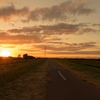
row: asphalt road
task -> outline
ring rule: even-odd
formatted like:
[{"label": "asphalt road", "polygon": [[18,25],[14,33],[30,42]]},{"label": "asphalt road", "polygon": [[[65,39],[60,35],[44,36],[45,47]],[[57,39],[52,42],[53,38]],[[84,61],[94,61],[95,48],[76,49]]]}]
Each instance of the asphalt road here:
[{"label": "asphalt road", "polygon": [[44,99],[49,100],[100,100],[100,90],[97,89],[93,86],[81,80],[68,71],[65,70],[52,61],[50,59],[49,61],[49,65],[50,69],[48,73],[48,77],[50,77],[51,81],[48,83],[47,88],[46,98]]}]

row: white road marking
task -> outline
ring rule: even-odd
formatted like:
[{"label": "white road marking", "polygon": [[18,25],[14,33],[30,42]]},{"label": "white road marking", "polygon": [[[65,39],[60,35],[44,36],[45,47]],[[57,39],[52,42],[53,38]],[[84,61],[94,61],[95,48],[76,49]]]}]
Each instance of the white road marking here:
[{"label": "white road marking", "polygon": [[59,70],[58,72],[63,79],[63,80],[67,80],[66,79]]}]

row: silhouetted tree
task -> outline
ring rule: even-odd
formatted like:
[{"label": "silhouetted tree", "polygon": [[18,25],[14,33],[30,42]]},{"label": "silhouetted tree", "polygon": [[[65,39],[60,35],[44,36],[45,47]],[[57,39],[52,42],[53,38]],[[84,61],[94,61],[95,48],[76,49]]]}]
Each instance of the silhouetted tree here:
[{"label": "silhouetted tree", "polygon": [[25,59],[32,59],[36,57],[30,56],[28,54],[24,54],[23,57]]},{"label": "silhouetted tree", "polygon": [[28,56],[29,58],[30,59],[36,58],[32,56]]},{"label": "silhouetted tree", "polygon": [[28,54],[24,54],[23,57],[24,59],[28,59]]},{"label": "silhouetted tree", "polygon": [[21,55],[19,53],[18,58],[21,58]]}]

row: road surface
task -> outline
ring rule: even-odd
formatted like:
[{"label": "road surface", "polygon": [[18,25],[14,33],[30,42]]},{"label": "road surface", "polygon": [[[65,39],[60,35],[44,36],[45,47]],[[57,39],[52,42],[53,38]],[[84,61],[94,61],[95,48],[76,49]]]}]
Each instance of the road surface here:
[{"label": "road surface", "polygon": [[45,99],[48,100],[100,100],[100,91],[93,86],[81,80],[68,71],[65,70],[55,63],[53,61],[49,60],[49,64],[50,70],[48,73],[48,78],[49,76],[51,80],[48,84],[47,87],[47,91]]}]

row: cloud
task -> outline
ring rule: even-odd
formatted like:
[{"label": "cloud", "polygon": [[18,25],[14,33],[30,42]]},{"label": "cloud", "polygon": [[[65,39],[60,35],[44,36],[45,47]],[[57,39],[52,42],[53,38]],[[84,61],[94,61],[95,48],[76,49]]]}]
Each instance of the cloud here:
[{"label": "cloud", "polygon": [[16,48],[16,46],[12,45],[8,45],[6,46],[2,46],[2,48]]},{"label": "cloud", "polygon": [[[36,48],[38,50],[44,50],[42,49],[46,46],[48,54],[59,53],[57,54],[62,54],[66,53],[67,55],[67,53],[72,54],[78,54],[85,53],[85,51],[89,51],[90,49],[97,50],[98,48],[98,44],[97,46],[96,42],[92,42],[76,43],[66,43],[61,41],[61,38],[60,38],[55,35],[51,37],[47,35],[48,36],[46,36],[42,34],[20,34],[18,35],[14,34],[10,35],[12,34],[5,32],[0,32],[0,44],[20,45],[25,44],[31,44],[31,46],[35,48],[35,49],[31,49],[35,51]],[[8,48],[11,47],[9,48],[14,48],[14,46],[8,46]],[[21,49],[24,51],[26,50],[27,52],[27,50],[28,49]],[[32,51],[30,50],[28,50],[30,52]],[[49,40],[50,39],[52,40]]]},{"label": "cloud", "polygon": [[[77,25],[71,24],[69,24],[65,23],[67,24],[63,23],[59,23],[59,24],[51,26],[42,26],[43,30],[44,28],[46,33],[48,30],[49,32],[48,34],[52,32],[54,33],[52,34],[60,34],[58,35],[63,34],[69,34],[77,32],[79,28],[78,29],[79,25],[75,24]],[[51,30],[52,31],[50,31],[50,30]]]},{"label": "cloud", "polygon": [[93,26],[97,26],[100,27],[100,23],[96,24],[91,25]]},{"label": "cloud", "polygon": [[0,20],[7,21],[11,20],[13,18],[20,16],[24,16],[28,14],[29,12],[29,8],[25,7],[21,9],[16,9],[12,3],[10,6],[1,7],[0,10]]},{"label": "cloud", "polygon": [[79,30],[80,25],[82,28],[82,24],[72,24],[62,23],[58,23],[60,24],[52,25],[41,25],[37,27],[25,27],[21,29],[14,29],[8,30],[8,32],[13,33],[18,33],[29,34],[33,34],[37,33],[41,35],[58,35],[67,34],[65,35],[70,34],[74,34],[78,32]]},{"label": "cloud", "polygon": [[[48,52],[49,54],[57,54],[57,55],[62,55],[62,54],[64,55],[67,54],[67,55],[74,54],[78,56],[78,55],[83,55],[83,56],[85,55],[88,56],[91,55],[92,56],[92,55],[97,55],[100,54],[100,51],[98,50],[97,51],[78,51],[78,52],[66,52],[66,51],[60,51],[60,52],[58,52],[57,51],[56,52],[54,51],[54,52],[50,51]],[[92,55],[91,54],[92,54]],[[72,57],[73,57],[73,56]],[[81,57],[82,57],[82,56]]]},{"label": "cloud", "polygon": [[46,42],[52,44],[54,45],[55,44],[63,44],[65,42]]},{"label": "cloud", "polygon": [[34,33],[36,33],[41,31],[42,29],[38,27],[22,27],[24,28],[16,29],[12,29],[8,30],[8,32],[15,33],[19,33],[20,34],[21,33],[28,34],[36,32]]},{"label": "cloud", "polygon": [[[7,32],[2,32],[0,33],[1,41],[0,43],[6,43],[6,39],[7,40],[12,43],[17,44],[23,44],[27,43],[25,44],[34,43],[41,43],[45,42],[46,43],[50,43],[50,42],[54,44],[62,44],[64,45],[63,41],[62,43],[62,38],[59,36],[63,35],[64,36],[72,34],[76,35],[79,34],[79,35],[92,32],[95,33],[100,31],[95,29],[90,28],[86,28],[88,27],[88,24],[84,23],[74,24],[62,23],[58,23],[60,24],[52,25],[44,25],[29,27],[25,27],[17,29],[17,28],[12,29],[5,31]],[[93,46],[93,43],[91,43],[91,45],[87,43],[85,45],[85,43],[83,44],[67,44],[67,49],[66,46],[62,47],[65,51],[66,48],[66,50],[70,50],[70,51],[75,49],[76,50],[81,50],[81,47],[83,50],[83,46],[85,50],[87,44],[87,47],[92,46]],[[54,49],[62,50],[59,48],[60,46],[58,47]],[[81,28],[83,29],[81,33],[80,31],[80,27]],[[54,48],[50,47],[48,48],[52,48],[52,49]],[[58,43],[56,42],[61,41]]]},{"label": "cloud", "polygon": [[87,42],[85,43],[70,43],[72,44],[67,43],[55,44],[50,44],[52,45],[48,44],[49,45],[35,45],[36,48],[43,49],[43,47],[47,46],[46,47],[48,51],[52,51],[55,52],[55,51],[59,52],[63,50],[64,53],[65,51],[68,52],[74,52],[74,53],[79,51],[91,48],[93,48],[97,47],[96,43],[94,42]]},{"label": "cloud", "polygon": [[0,2],[3,2],[8,0],[0,0]]},{"label": "cloud", "polygon": [[96,51],[84,51],[74,52],[77,54],[87,54],[85,55],[90,54],[91,55],[92,53],[92,55],[96,54],[96,55],[100,54],[100,51],[98,50],[94,50]]},{"label": "cloud", "polygon": [[[19,50],[27,52],[37,52],[37,50],[33,48],[28,49],[30,48],[26,49],[28,48],[24,49],[19,49]],[[39,52],[39,51],[38,50],[38,52]]]},{"label": "cloud", "polygon": [[72,34],[77,35],[81,35],[89,33],[99,33],[100,31],[100,30],[89,28],[87,28],[89,25],[85,23],[74,24],[62,23],[58,23],[60,24],[52,25],[44,25],[29,27],[25,27],[17,29],[18,28],[11,29],[7,31],[10,35],[23,35],[30,36],[34,37],[35,41],[37,42],[41,41],[40,42],[42,41],[49,42],[52,40],[54,43],[54,41],[58,41],[62,40],[62,38],[58,36],[65,35],[63,36],[67,35],[71,35]]},{"label": "cloud", "polygon": [[[65,43],[60,40],[62,40],[58,35],[58,37],[54,35],[54,37],[51,37],[47,35],[48,36],[43,36],[37,33],[38,34],[34,34],[28,35],[29,34],[23,35],[25,34],[15,35],[16,34],[10,35],[9,33],[5,32],[1,32],[0,35],[0,44],[10,44],[10,45],[12,44],[17,46],[18,45],[26,44],[27,45],[31,44],[29,48],[34,47],[35,49],[28,50],[27,48],[21,49],[21,51],[33,52],[32,51],[39,53],[38,52],[45,49],[43,48],[46,46],[48,54],[85,54],[89,53],[85,51],[89,51],[91,49],[96,50],[98,46],[96,43],[97,42],[92,42],[76,43]],[[91,55],[93,52],[94,54],[96,53],[91,51]],[[50,39],[47,39],[48,38]]]},{"label": "cloud", "polygon": [[19,35],[9,35],[9,33],[3,32],[1,32],[0,35],[0,44],[26,44],[35,43],[39,43],[45,40],[41,38],[43,38],[44,37],[37,35],[39,34],[34,35],[36,34],[32,35],[21,35],[23,34]]},{"label": "cloud", "polygon": [[89,28],[84,28],[83,31],[83,33],[91,33],[89,32],[95,33],[99,33],[100,31],[100,30]]},{"label": "cloud", "polygon": [[83,15],[81,16],[85,15],[86,16],[96,11],[94,10],[96,9],[93,9],[86,7],[86,3],[84,2],[81,1],[83,0],[75,1],[77,2],[70,0],[72,1],[67,1],[60,4],[61,5],[56,5],[49,8],[45,7],[43,8],[39,8],[39,7],[30,12],[30,14],[28,18],[28,21],[41,21],[39,20],[46,21],[64,21],[68,19],[69,19],[69,15],[73,15],[74,18],[76,14],[76,16]]},{"label": "cloud", "polygon": [[[81,1],[82,0],[76,1],[74,1],[70,0],[72,1],[67,1],[62,3],[59,5],[55,5],[49,8],[50,7],[46,7],[40,8],[38,7],[33,10],[30,10],[29,7],[25,7],[20,9],[16,9],[14,5],[12,4],[9,6],[1,7],[0,10],[0,20],[8,21],[11,20],[16,17],[20,17],[18,16],[23,17],[21,18],[23,19],[19,18],[22,22],[37,21],[64,21],[68,19],[69,21],[70,15],[73,15],[73,17],[81,15],[83,16],[84,15],[86,16],[96,11],[94,10],[96,9],[93,9],[86,7],[86,3]],[[76,19],[74,18],[73,18],[74,20]],[[4,0],[0,0],[2,1]]]}]

